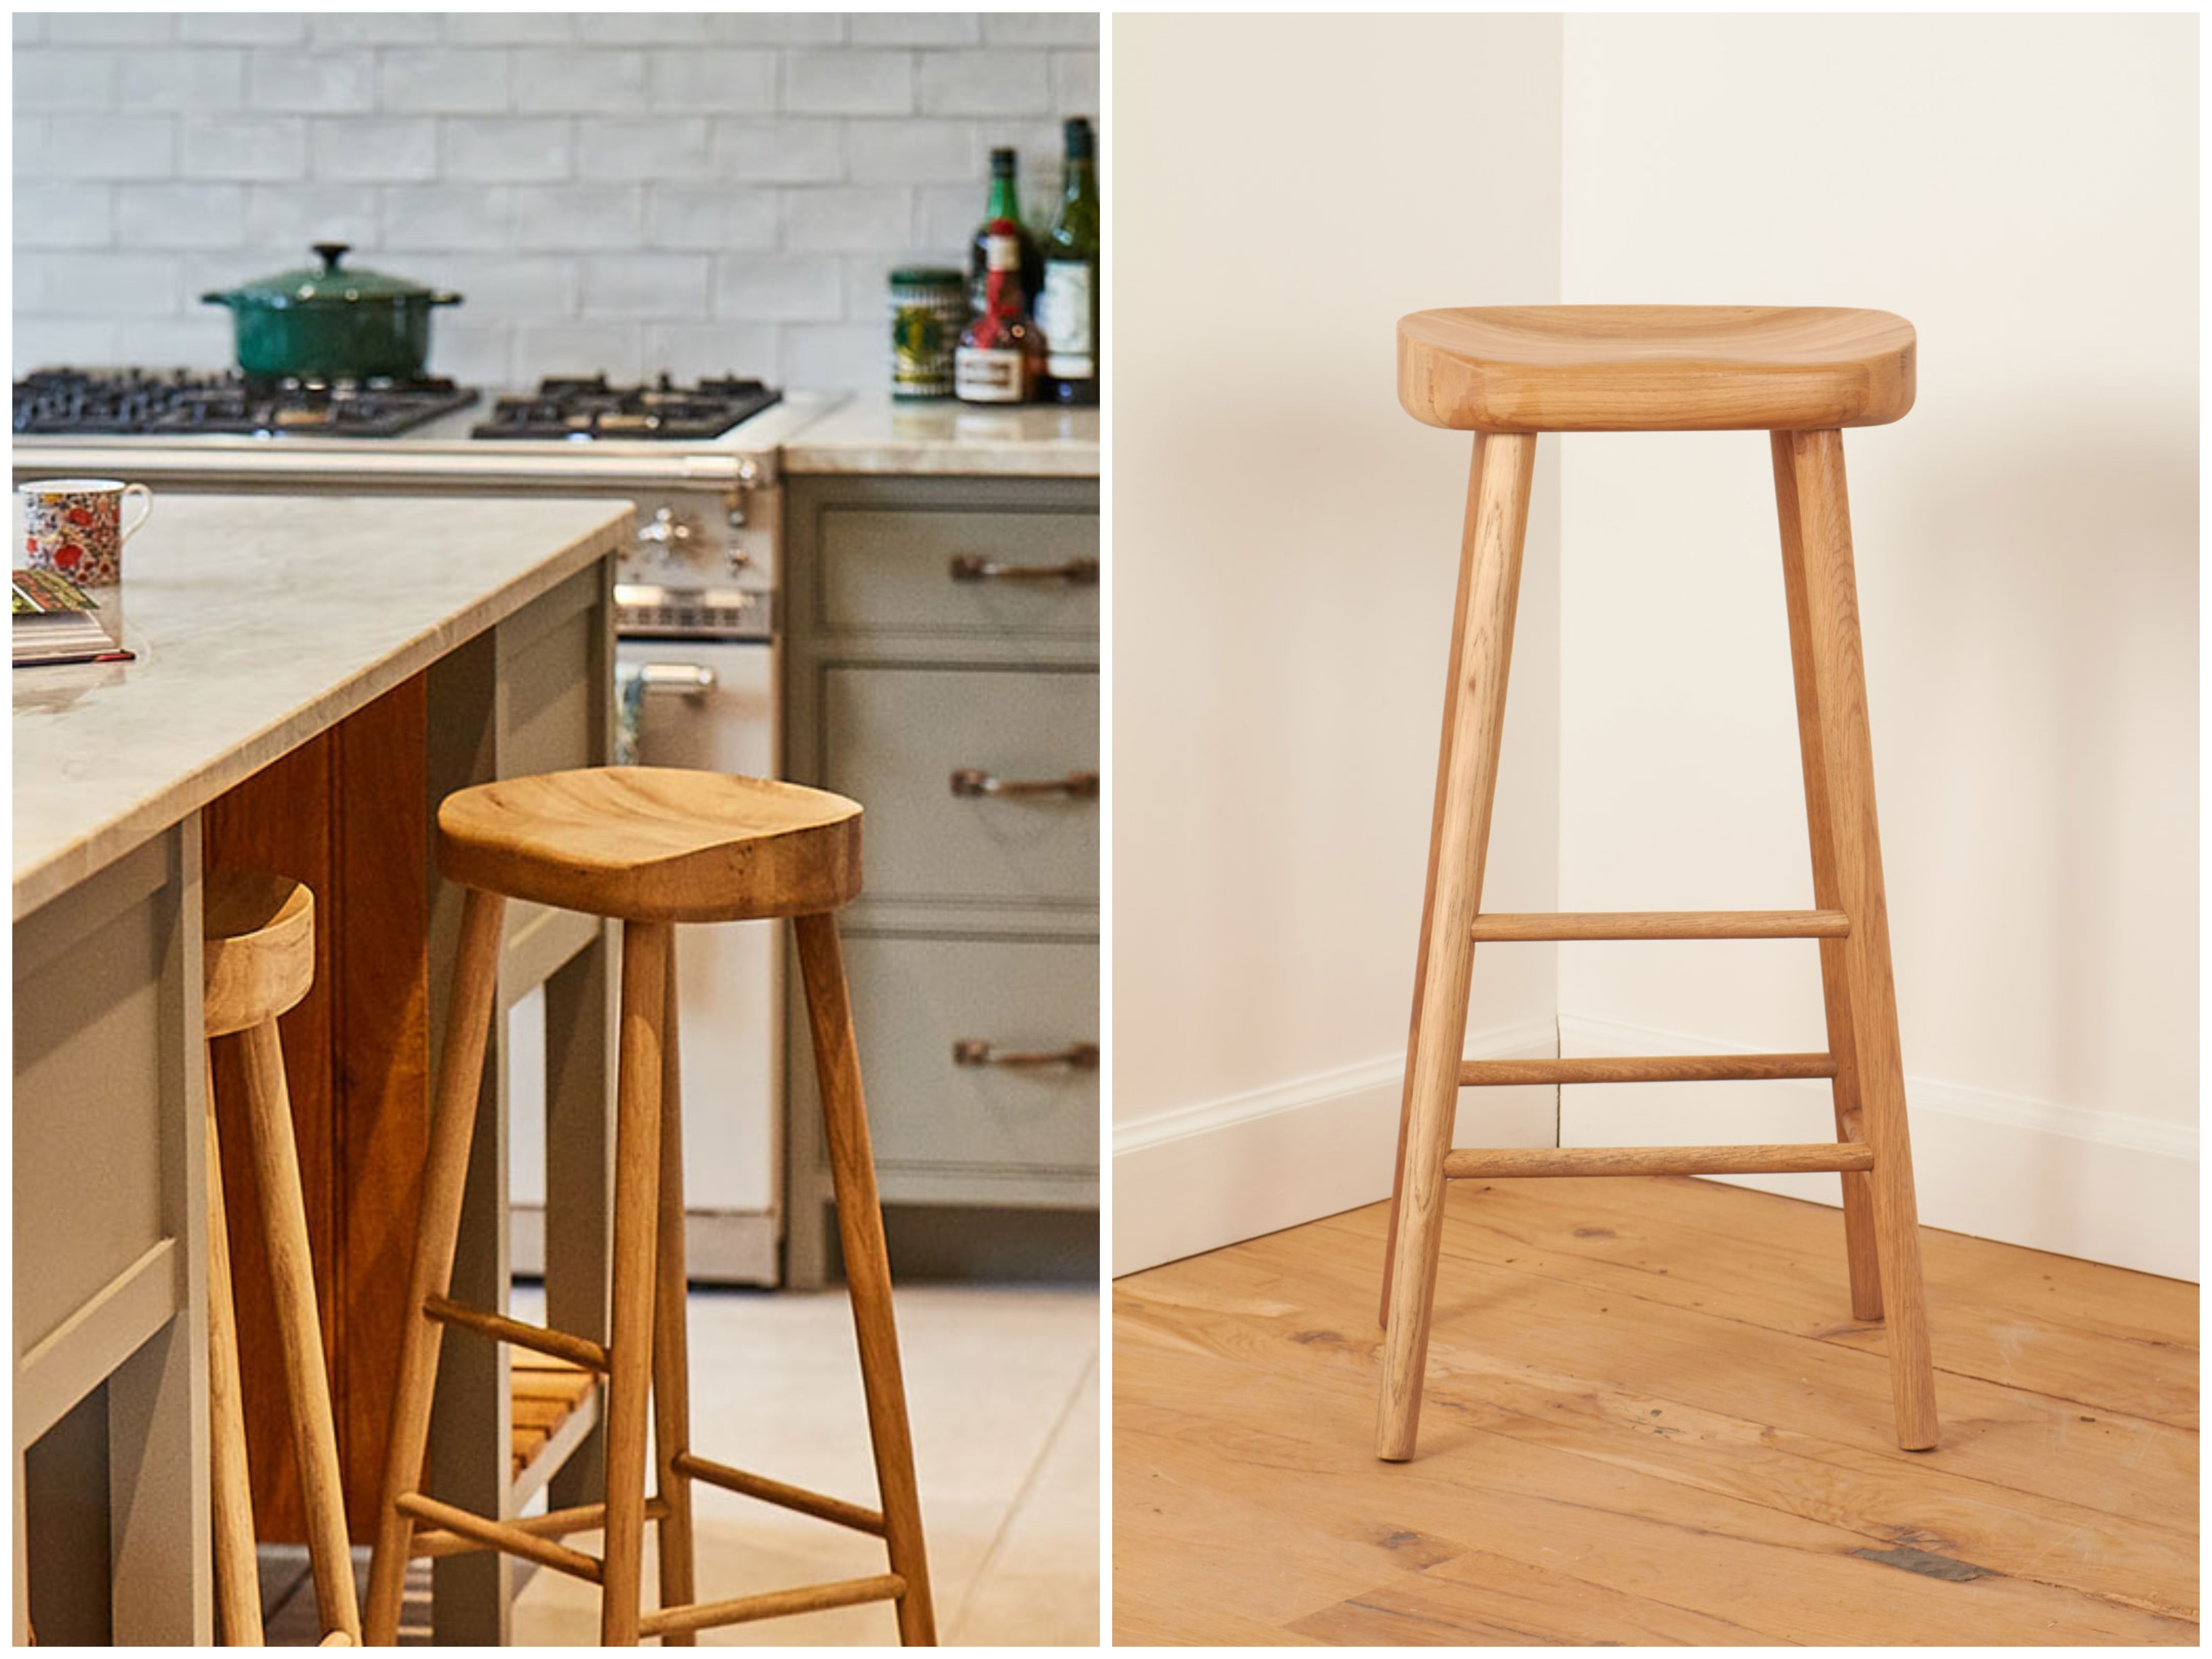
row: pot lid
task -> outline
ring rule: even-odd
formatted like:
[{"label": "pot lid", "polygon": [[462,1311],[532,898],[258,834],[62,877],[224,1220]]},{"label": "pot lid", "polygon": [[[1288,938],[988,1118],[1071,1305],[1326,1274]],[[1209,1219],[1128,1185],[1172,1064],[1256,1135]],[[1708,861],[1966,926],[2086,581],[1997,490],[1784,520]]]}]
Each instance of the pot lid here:
[{"label": "pot lid", "polygon": [[430,289],[417,283],[361,268],[342,268],[341,263],[351,245],[323,241],[311,246],[322,262],[319,268],[304,267],[242,283],[224,294],[210,297],[227,301],[248,300],[275,307],[298,305],[341,304],[370,301],[423,297],[438,301]]}]

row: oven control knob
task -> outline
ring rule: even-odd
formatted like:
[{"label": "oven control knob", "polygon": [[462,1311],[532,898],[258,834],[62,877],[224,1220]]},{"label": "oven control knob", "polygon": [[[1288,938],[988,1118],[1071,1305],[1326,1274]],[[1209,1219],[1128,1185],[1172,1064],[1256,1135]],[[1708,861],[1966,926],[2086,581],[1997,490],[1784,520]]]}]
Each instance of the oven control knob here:
[{"label": "oven control knob", "polygon": [[637,540],[641,546],[657,546],[672,550],[692,540],[696,533],[695,526],[687,521],[678,519],[673,508],[663,506],[656,511],[651,521],[637,531]]},{"label": "oven control knob", "polygon": [[738,574],[751,568],[755,563],[754,556],[749,552],[732,544],[726,550],[727,566],[732,574]]}]

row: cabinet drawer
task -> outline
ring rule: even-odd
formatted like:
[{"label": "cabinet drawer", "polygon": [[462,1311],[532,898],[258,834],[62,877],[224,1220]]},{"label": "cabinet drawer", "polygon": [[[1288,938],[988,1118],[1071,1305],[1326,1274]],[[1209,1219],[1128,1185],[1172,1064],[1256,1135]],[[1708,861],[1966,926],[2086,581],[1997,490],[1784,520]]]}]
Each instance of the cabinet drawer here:
[{"label": "cabinet drawer", "polygon": [[866,812],[864,831],[866,896],[874,901],[934,902],[1095,903],[1098,883],[1099,802],[1057,795],[981,797],[953,793],[952,774],[970,769],[1006,781],[1050,780],[1097,769],[1098,760],[1097,678],[1091,672],[868,667],[826,669],[820,683],[825,787],[860,801]]},{"label": "cabinet drawer", "polygon": [[821,515],[815,620],[826,631],[888,631],[954,636],[1021,634],[1095,638],[1099,623],[1097,581],[1009,578],[957,580],[951,573],[956,559],[1012,568],[1057,567],[1099,556],[1098,519],[1095,512],[880,509],[830,506]]},{"label": "cabinet drawer", "polygon": [[848,935],[845,946],[876,1159],[886,1172],[904,1169],[945,1173],[1023,1170],[1096,1174],[1100,1121],[1098,1072],[1058,1066],[1024,1068],[955,1064],[953,1046],[963,1040],[987,1042],[1000,1052],[1056,1051],[1099,1037],[1097,954],[1092,943],[978,941]]}]

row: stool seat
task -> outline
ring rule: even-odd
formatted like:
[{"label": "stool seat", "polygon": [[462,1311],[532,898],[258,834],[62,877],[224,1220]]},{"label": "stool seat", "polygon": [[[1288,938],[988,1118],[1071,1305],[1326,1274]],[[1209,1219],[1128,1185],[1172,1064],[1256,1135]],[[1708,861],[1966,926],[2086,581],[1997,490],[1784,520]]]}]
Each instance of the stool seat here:
[{"label": "stool seat", "polygon": [[439,808],[439,867],[447,878],[487,892],[629,921],[701,922],[803,915],[832,911],[850,902],[860,890],[860,806],[841,795],[780,781],[678,769],[617,767],[550,773],[481,785],[454,793]]},{"label": "stool seat", "polygon": [[1812,430],[1883,424],[1902,418],[1914,402],[1916,334],[1910,322],[1887,312],[1830,307],[1580,305],[1439,309],[1407,314],[1398,324],[1398,384],[1401,404],[1416,420],[1444,428],[1510,432],[1751,429]]},{"label": "stool seat", "polygon": [[204,877],[204,1026],[207,1037],[225,1036],[263,1024],[295,1006],[312,988],[314,969],[314,922],[312,890],[291,878],[270,873],[213,871]]}]

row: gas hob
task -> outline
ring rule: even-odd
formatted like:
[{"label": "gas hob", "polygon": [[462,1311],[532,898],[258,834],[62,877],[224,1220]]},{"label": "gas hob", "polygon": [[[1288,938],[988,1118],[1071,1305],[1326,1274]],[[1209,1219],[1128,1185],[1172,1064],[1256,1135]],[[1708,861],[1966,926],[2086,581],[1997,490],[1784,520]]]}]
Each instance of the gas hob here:
[{"label": "gas hob", "polygon": [[14,429],[18,435],[171,435],[213,434],[273,436],[292,434],[369,439],[394,438],[477,402],[477,393],[447,380],[337,381],[256,379],[233,373],[155,372],[131,369],[109,373],[43,369],[14,383]]}]

